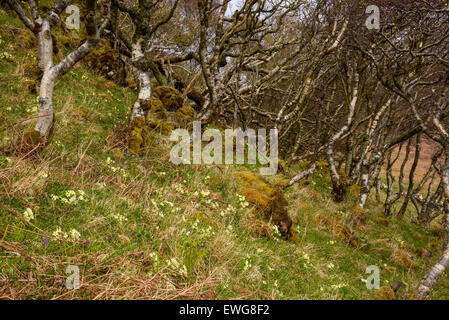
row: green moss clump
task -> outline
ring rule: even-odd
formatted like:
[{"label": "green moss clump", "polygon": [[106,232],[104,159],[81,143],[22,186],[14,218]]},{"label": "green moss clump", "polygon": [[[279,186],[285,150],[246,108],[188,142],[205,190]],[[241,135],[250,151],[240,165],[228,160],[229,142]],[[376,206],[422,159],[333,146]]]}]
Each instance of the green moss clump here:
[{"label": "green moss clump", "polygon": [[195,116],[195,111],[192,107],[188,106],[183,106],[176,111],[177,116],[182,120],[193,120]]},{"label": "green moss clump", "polygon": [[371,300],[396,300],[396,296],[394,292],[390,286],[383,286],[374,292],[374,293],[371,298]]},{"label": "green moss clump", "polygon": [[246,187],[242,189],[241,194],[250,202],[255,206],[258,211],[262,213],[269,212],[271,208],[272,204],[272,202],[271,198],[262,193],[255,189],[247,187]]},{"label": "green moss clump", "polygon": [[348,189],[349,192],[354,195],[359,195],[361,190],[361,187],[359,185],[355,184],[351,185]]},{"label": "green moss clump", "polygon": [[20,151],[24,153],[26,153],[36,148],[36,150],[40,149],[41,145],[42,147],[44,143],[45,142],[41,135],[39,131],[36,131],[34,128],[29,130],[25,131],[20,140]]},{"label": "green moss clump", "polygon": [[159,86],[154,90],[153,95],[153,96],[161,101],[164,108],[168,111],[175,111],[183,106],[183,98],[179,91],[174,88],[166,86]]},{"label": "green moss clump", "polygon": [[398,249],[395,249],[391,257],[392,260],[395,264],[409,268],[413,268],[415,267],[415,263],[412,259],[406,252],[402,250],[397,248]]},{"label": "green moss clump", "polygon": [[73,41],[75,40],[71,37],[64,35],[60,35],[56,37],[57,41],[61,44],[66,48],[68,49],[73,48],[77,45],[77,41]]},{"label": "green moss clump", "polygon": [[351,211],[351,221],[355,226],[365,225],[367,220],[368,214],[369,213],[360,206],[361,205],[355,205]]},{"label": "green moss clump", "polygon": [[163,134],[167,134],[171,132],[175,127],[175,123],[169,121],[165,121],[158,119],[154,119],[150,117],[147,120],[147,126],[152,129],[155,130],[161,130],[159,131]]},{"label": "green moss clump", "polygon": [[38,41],[36,37],[32,32],[25,30],[24,30],[20,32],[20,33],[17,40],[17,43],[20,43],[23,48],[27,49],[32,48],[36,48],[38,45]]},{"label": "green moss clump", "polygon": [[255,237],[273,239],[272,230],[269,224],[261,220],[253,218],[248,218],[245,222],[244,228],[253,236]]},{"label": "green moss clump", "polygon": [[237,183],[241,188],[246,187],[250,187],[271,198],[276,194],[275,188],[271,186],[269,182],[262,176],[254,173],[245,168],[241,171],[235,172],[234,177]]},{"label": "green moss clump", "polygon": [[234,177],[240,188],[240,191],[250,203],[252,203],[256,209],[258,215],[278,226],[280,232],[284,239],[289,239],[292,235],[291,227],[292,225],[292,221],[287,212],[288,203],[283,194],[269,183],[265,178],[246,169],[234,173]]},{"label": "green moss clump", "polygon": [[38,63],[37,61],[33,61],[35,62],[28,63],[23,66],[24,72],[24,76],[28,78],[33,80],[37,80],[41,78],[42,76],[42,72],[38,65]]},{"label": "green moss clump", "polygon": [[107,79],[111,80],[120,85],[123,86],[127,85],[126,78],[126,72],[125,65],[121,58],[119,53],[115,50],[107,48],[100,48],[93,51],[83,60],[88,67]]},{"label": "green moss clump", "polygon": [[138,117],[132,121],[130,128],[130,131],[128,143],[128,152],[133,155],[138,155],[143,147],[149,142],[149,131],[147,126],[143,117]]},{"label": "green moss clump", "polygon": [[150,100],[150,104],[151,116],[149,112],[148,117],[156,117],[162,119],[167,119],[168,117],[167,111],[164,106],[164,105],[160,99],[155,96],[152,96]]}]

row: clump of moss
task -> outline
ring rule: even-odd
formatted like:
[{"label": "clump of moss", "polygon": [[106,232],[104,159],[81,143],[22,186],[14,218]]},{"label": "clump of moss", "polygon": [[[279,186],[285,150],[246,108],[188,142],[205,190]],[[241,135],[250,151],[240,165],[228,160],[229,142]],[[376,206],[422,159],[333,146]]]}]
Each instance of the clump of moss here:
[{"label": "clump of moss", "polygon": [[318,161],[314,164],[316,164],[317,169],[325,169],[329,167],[329,163],[322,161]]},{"label": "clump of moss", "polygon": [[279,231],[284,239],[289,239],[292,235],[291,227],[292,225],[292,221],[287,212],[288,207],[288,203],[282,193],[268,182],[265,178],[258,174],[252,172],[247,169],[242,169],[244,170],[234,173],[234,177],[240,188],[241,192],[249,202],[253,204],[258,215],[264,219],[269,221],[278,227]]},{"label": "clump of moss", "polygon": [[22,30],[19,35],[17,41],[24,49],[35,48],[38,46],[38,42],[36,36],[31,32],[27,30]]},{"label": "clump of moss", "polygon": [[348,189],[349,193],[353,195],[359,195],[361,190],[361,187],[359,185],[355,184],[351,185]]},{"label": "clump of moss", "polygon": [[177,117],[182,120],[193,120],[195,116],[195,111],[192,107],[188,106],[183,106],[176,111]]},{"label": "clump of moss", "polygon": [[32,79],[37,79],[41,77],[42,75],[42,70],[39,68],[37,60],[33,62],[31,62],[24,65],[24,75],[29,78]]},{"label": "clump of moss", "polygon": [[428,250],[424,248],[419,248],[415,250],[417,251],[415,252],[419,255],[418,256],[425,258],[431,257],[432,255],[432,253]]},{"label": "clump of moss", "polygon": [[415,267],[415,263],[412,259],[411,256],[404,251],[398,248],[396,248],[392,254],[391,258],[394,263],[398,265],[410,268],[414,268]]},{"label": "clump of moss", "polygon": [[77,37],[62,35],[60,35],[56,37],[58,43],[62,44],[65,48],[70,49],[76,48],[77,47],[79,43],[79,39]]},{"label": "clump of moss", "polygon": [[342,241],[352,246],[357,248],[361,247],[363,243],[359,238],[355,236],[351,229],[342,223],[332,218],[322,214],[314,215],[315,222],[319,225],[327,227],[334,235]]},{"label": "clump of moss", "polygon": [[167,111],[164,106],[161,100],[155,96],[153,95],[150,100],[150,104],[151,116],[149,112],[148,116],[151,117],[155,117],[161,119],[167,119],[168,117]]},{"label": "clump of moss", "polygon": [[250,187],[271,198],[275,195],[276,191],[264,177],[258,174],[252,172],[245,168],[242,169],[242,170],[234,173],[234,177],[237,183],[241,187]]},{"label": "clump of moss", "polygon": [[350,215],[351,221],[353,225],[358,226],[365,225],[367,220],[368,214],[369,213],[360,206],[361,205],[355,205],[351,211]]},{"label": "clump of moss", "polygon": [[133,121],[130,126],[130,130],[128,142],[128,152],[133,155],[138,155],[143,147],[149,142],[149,131],[147,126],[143,117],[136,117]]},{"label": "clump of moss", "polygon": [[175,127],[175,123],[168,121],[164,121],[159,119],[155,119],[150,117],[150,118],[147,119],[147,123],[148,127],[154,130],[158,130],[163,134],[167,134],[171,132],[174,128]]},{"label": "clump of moss", "polygon": [[286,178],[280,175],[276,175],[271,179],[271,183],[273,184],[275,188],[283,189],[287,187],[289,182],[290,182],[290,179],[286,179]]},{"label": "clump of moss", "polygon": [[396,300],[396,296],[393,290],[390,286],[383,286],[381,287],[372,294],[371,300]]},{"label": "clump of moss", "polygon": [[18,152],[22,154],[24,153],[28,153],[32,151],[37,151],[41,149],[45,142],[41,135],[39,131],[37,131],[33,128],[24,132],[22,136],[18,139],[15,142],[15,147],[14,147]]},{"label": "clump of moss", "polygon": [[127,85],[126,78],[126,71],[125,64],[122,60],[119,53],[115,50],[111,49],[100,48],[91,52],[84,60],[84,63],[90,68],[102,76],[108,79],[113,81],[117,84],[123,86]]},{"label": "clump of moss", "polygon": [[256,208],[259,212],[266,212],[270,211],[272,204],[272,202],[271,198],[262,193],[255,189],[246,187],[242,189],[241,194],[245,197],[247,201],[251,202]]},{"label": "clump of moss", "polygon": [[344,182],[345,182],[349,180],[349,176],[346,173],[346,172],[340,169],[337,169],[337,173],[338,173],[343,183]]},{"label": "clump of moss", "polygon": [[261,220],[253,218],[246,218],[244,226],[245,228],[252,236],[260,238],[264,238],[273,239],[272,230],[269,224]]},{"label": "clump of moss", "polygon": [[166,86],[160,86],[155,89],[155,91],[154,89],[153,96],[161,101],[164,108],[168,111],[173,112],[182,107],[183,103],[183,99],[182,96],[178,90],[174,88]]}]

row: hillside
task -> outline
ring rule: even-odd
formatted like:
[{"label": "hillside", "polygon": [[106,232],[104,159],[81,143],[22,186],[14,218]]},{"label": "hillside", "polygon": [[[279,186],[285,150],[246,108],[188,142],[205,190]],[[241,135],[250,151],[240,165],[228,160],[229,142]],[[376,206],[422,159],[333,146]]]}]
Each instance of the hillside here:
[{"label": "hillside", "polygon": [[[39,153],[30,157],[14,153],[0,156],[0,299],[371,299],[376,292],[365,287],[367,265],[377,265],[380,269],[381,286],[388,286],[398,280],[404,283],[398,299],[412,299],[422,277],[441,255],[443,240],[439,224],[426,228],[411,224],[407,215],[403,220],[381,217],[382,206],[373,195],[364,211],[357,206],[357,189],[353,187],[343,203],[333,203],[331,193],[331,184],[326,166],[322,167],[305,182],[298,183],[283,191],[289,205],[288,212],[293,221],[294,237],[288,241],[281,239],[274,228],[265,238],[252,236],[255,226],[249,225],[247,217],[253,208],[240,196],[233,173],[241,169],[237,166],[173,165],[169,160],[171,144],[166,133],[153,129],[149,146],[138,157],[127,155],[122,133],[137,93],[100,77],[80,63],[59,81],[54,91],[54,105],[56,112],[55,134],[48,146]],[[37,49],[18,19],[11,18],[0,8],[0,140],[6,146],[34,123],[37,113],[36,95],[33,91],[33,67]],[[70,264],[79,267],[81,279],[79,290],[65,289],[66,269]],[[431,293],[430,299],[449,299],[449,278],[444,274]],[[304,162],[285,168],[286,173],[268,178],[274,184],[301,171],[308,164]],[[255,173],[258,167],[246,165]]]}]

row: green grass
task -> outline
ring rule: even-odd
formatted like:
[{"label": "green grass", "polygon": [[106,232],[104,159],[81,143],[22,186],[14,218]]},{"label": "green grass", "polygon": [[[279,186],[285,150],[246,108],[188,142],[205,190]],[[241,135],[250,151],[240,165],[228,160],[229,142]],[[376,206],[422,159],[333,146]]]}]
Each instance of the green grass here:
[{"label": "green grass", "polygon": [[[424,273],[438,258],[440,251],[433,251],[432,258],[420,258],[414,253],[417,248],[429,248],[439,235],[429,229],[392,219],[388,227],[375,222],[383,208],[370,199],[367,223],[352,226],[351,214],[357,196],[349,194],[342,204],[332,202],[329,176],[324,169],[312,175],[309,186],[296,185],[285,191],[298,240],[290,241],[252,237],[243,225],[248,209],[241,207],[237,197],[237,188],[232,176],[235,167],[176,166],[168,162],[170,145],[168,137],[152,132],[152,143],[141,157],[128,157],[117,143],[117,126],[126,125],[130,108],[137,94],[99,77],[79,64],[59,81],[54,91],[54,105],[56,112],[55,136],[47,147],[35,158],[22,159],[18,156],[0,156],[0,240],[0,298],[61,299],[191,298],[202,299],[368,299],[372,294],[363,281],[368,276],[365,272],[367,265],[377,265],[381,271],[381,286],[400,280],[405,283],[404,298],[411,297]],[[0,137],[5,144],[35,122],[37,99],[24,84],[23,66],[33,61],[36,48],[24,48],[14,41],[9,28],[22,28],[21,23],[0,10],[0,53],[8,53],[14,57],[0,59],[1,124]],[[352,228],[356,236],[364,241],[361,247],[353,247],[337,235],[330,225],[320,223],[325,218]],[[81,275],[81,289],[68,291],[65,287],[67,265],[78,265]],[[416,267],[411,269],[394,262],[391,255],[398,248],[413,255]],[[430,296],[434,299],[449,299],[449,284],[446,274],[438,283]],[[54,233],[59,228],[68,235],[73,229],[80,233],[81,239],[55,239]],[[66,193],[73,190],[79,199],[80,190],[85,193],[84,200],[71,202]],[[22,216],[27,207],[32,209],[35,218],[28,223]],[[293,175],[300,168],[292,167],[288,169]]]}]

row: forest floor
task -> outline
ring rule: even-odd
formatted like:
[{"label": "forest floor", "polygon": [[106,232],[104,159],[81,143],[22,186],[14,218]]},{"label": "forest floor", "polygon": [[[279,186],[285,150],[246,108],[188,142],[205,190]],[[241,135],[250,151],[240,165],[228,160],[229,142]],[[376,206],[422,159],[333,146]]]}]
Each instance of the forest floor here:
[{"label": "forest floor", "polygon": [[[54,105],[56,112],[55,134],[48,146],[36,156],[0,155],[0,299],[370,299],[376,291],[366,288],[367,266],[374,265],[380,268],[380,286],[387,286],[397,280],[404,282],[399,299],[412,299],[420,279],[441,255],[442,231],[437,223],[424,227],[410,223],[411,212],[402,220],[382,218],[382,206],[372,195],[364,212],[357,210],[357,189],[352,187],[343,203],[332,202],[330,181],[326,169],[321,169],[308,179],[309,184],[299,183],[285,190],[296,236],[294,240],[285,241],[276,236],[269,238],[254,238],[245,224],[248,209],[239,196],[232,174],[239,166],[174,165],[169,160],[171,143],[166,135],[153,131],[150,145],[140,157],[131,157],[124,153],[120,132],[127,122],[130,107],[136,98],[136,93],[97,76],[80,63],[61,79],[55,88]],[[37,51],[19,20],[10,17],[0,8],[0,141],[6,145],[20,132],[32,126],[37,114],[36,94],[30,92],[29,72]],[[444,274],[430,295],[430,299],[449,299],[449,278]],[[80,275],[80,288],[72,291],[66,287],[68,266],[75,266]],[[285,176],[275,175],[271,180],[284,179],[304,169],[299,164],[286,169]],[[424,248],[432,252],[431,258],[422,254]],[[257,166],[245,166],[256,172]],[[32,216],[26,213],[28,208],[33,212]]]}]

